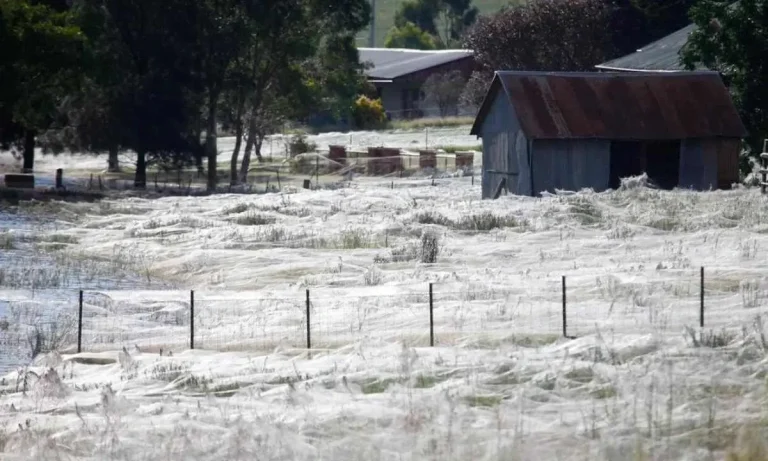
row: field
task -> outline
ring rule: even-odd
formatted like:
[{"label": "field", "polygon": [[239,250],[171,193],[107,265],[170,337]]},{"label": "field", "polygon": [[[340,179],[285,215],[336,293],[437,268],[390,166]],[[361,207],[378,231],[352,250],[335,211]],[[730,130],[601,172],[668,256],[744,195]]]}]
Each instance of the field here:
[{"label": "field", "polygon": [[[717,459],[765,461],[768,436],[768,284],[768,202],[754,189],[700,193],[652,191],[636,179],[619,191],[598,194],[584,191],[540,198],[510,197],[481,202],[480,185],[463,176],[356,179],[313,191],[287,188],[279,193],[148,199],[116,196],[98,203],[32,204],[0,214],[5,232],[0,233],[0,340],[38,328],[47,342],[56,339],[60,351],[39,355],[31,366],[8,370],[0,380],[0,451],[2,459],[167,460],[309,459],[348,460],[688,460]],[[72,322],[79,288],[86,290],[83,353],[74,354]],[[302,319],[306,289],[312,292],[313,349],[305,349]],[[189,290],[196,289],[195,320],[199,341],[195,350],[188,350]],[[83,173],[98,167],[83,156],[43,160],[48,167],[60,162]],[[568,277],[569,339],[561,334],[561,276]],[[429,347],[428,284],[434,287],[436,347]],[[699,328],[699,267],[705,267],[706,328]],[[377,137],[375,143],[400,142]]]},{"label": "field", "polygon": [[[376,0],[376,47],[383,47],[386,36],[389,30],[394,24],[395,11],[402,0]],[[514,0],[473,0],[473,5],[479,9],[481,15],[486,14],[491,14],[499,10],[503,7],[509,4],[520,3]],[[370,29],[367,29],[358,35],[358,46],[369,46]]]}]

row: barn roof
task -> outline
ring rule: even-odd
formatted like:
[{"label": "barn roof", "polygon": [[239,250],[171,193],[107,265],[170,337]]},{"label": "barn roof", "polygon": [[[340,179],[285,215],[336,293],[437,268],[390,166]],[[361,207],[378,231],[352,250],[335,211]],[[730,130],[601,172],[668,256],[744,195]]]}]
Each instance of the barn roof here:
[{"label": "barn roof", "polygon": [[680,61],[680,51],[687,42],[689,34],[697,29],[695,25],[691,24],[684,28],[647,45],[634,53],[594,66],[598,69],[616,71],[653,71],[664,72],[685,70]]},{"label": "barn roof", "polygon": [[475,120],[471,134],[479,135],[482,124],[497,94],[501,94],[509,100],[520,122],[523,131],[529,139],[581,139],[652,140],[718,137],[743,138],[746,132],[729,94],[717,72],[635,73],[515,72],[499,71],[496,75]]},{"label": "barn roof", "polygon": [[367,62],[372,66],[365,71],[366,76],[372,80],[391,80],[435,67],[471,57],[474,53],[470,50],[423,50],[376,48],[358,48],[361,63]]}]

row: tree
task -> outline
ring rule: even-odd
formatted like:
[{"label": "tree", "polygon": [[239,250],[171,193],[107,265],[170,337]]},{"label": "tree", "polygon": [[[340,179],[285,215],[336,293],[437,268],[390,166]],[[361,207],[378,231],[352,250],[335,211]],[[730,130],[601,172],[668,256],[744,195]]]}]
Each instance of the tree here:
[{"label": "tree", "polygon": [[422,87],[425,97],[426,102],[437,107],[441,117],[458,114],[459,100],[465,81],[460,71],[451,71],[449,72],[437,73],[432,75],[427,78]]},{"label": "tree", "polygon": [[591,71],[595,65],[605,61],[612,54],[611,31],[605,26],[609,23],[611,12],[603,0],[540,0],[512,8],[507,8],[489,17],[481,17],[464,38],[464,47],[474,50],[475,61],[486,71],[507,70],[571,71]]},{"label": "tree", "polygon": [[77,95],[79,109],[70,114],[76,128],[75,142],[94,152],[114,144],[135,151],[137,159],[134,183],[136,187],[145,187],[147,167],[153,162],[168,168],[177,168],[187,164],[200,155],[199,138],[194,128],[198,124],[200,108],[203,103],[197,47],[199,41],[195,31],[196,10],[190,7],[191,0],[167,0],[160,2],[149,0],[79,0],[74,7],[90,40],[87,71],[87,86]]},{"label": "tree", "polygon": [[[416,45],[422,44],[423,48],[418,49],[431,49],[426,44],[433,41],[438,48],[448,48],[459,44],[461,37],[467,28],[474,24],[478,16],[478,9],[472,5],[472,0],[406,0],[400,4],[395,16],[395,25],[389,33],[394,44],[398,36],[400,41]],[[427,40],[424,34],[435,37],[431,40]],[[411,38],[406,41],[402,38]]]},{"label": "tree", "polygon": [[691,18],[698,27],[689,37],[686,45],[681,52],[682,61],[688,69],[693,69],[698,65],[721,72],[731,91],[735,103],[749,134],[746,141],[748,150],[751,155],[756,156],[761,152],[762,140],[768,137],[768,88],[765,83],[768,79],[768,39],[764,31],[768,28],[768,0],[741,0],[735,4],[730,1],[702,0],[690,12]]},{"label": "tree", "polygon": [[0,5],[0,41],[3,49],[0,61],[0,147],[22,153],[24,171],[34,171],[34,152],[38,134],[48,129],[57,117],[58,108],[67,94],[77,87],[81,73],[80,61],[83,39],[81,32],[73,23],[69,11],[58,12],[43,4],[32,4],[24,0],[4,0]]},{"label": "tree", "polygon": [[412,22],[408,22],[399,27],[394,27],[389,31],[385,40],[385,48],[402,48],[424,50],[434,50],[437,46],[434,37],[421,29]]},{"label": "tree", "polygon": [[479,109],[483,102],[493,77],[493,73],[486,71],[474,71],[463,88],[459,97],[459,107],[464,110],[470,113],[476,113]]},{"label": "tree", "polygon": [[[287,117],[300,118],[308,116],[310,112],[328,111],[337,116],[346,116],[363,80],[362,69],[354,40],[355,34],[369,23],[370,6],[366,0],[273,0],[274,6],[262,1],[263,9],[254,15],[258,20],[245,64],[252,77],[251,85],[241,86],[236,92],[247,102],[238,124],[248,128],[244,155],[238,175],[237,170],[239,143],[233,153],[231,162],[230,181],[244,181],[249,167],[251,149],[255,150],[257,157],[261,162],[260,147],[265,136],[278,128]],[[243,132],[235,132],[240,140]]]}]

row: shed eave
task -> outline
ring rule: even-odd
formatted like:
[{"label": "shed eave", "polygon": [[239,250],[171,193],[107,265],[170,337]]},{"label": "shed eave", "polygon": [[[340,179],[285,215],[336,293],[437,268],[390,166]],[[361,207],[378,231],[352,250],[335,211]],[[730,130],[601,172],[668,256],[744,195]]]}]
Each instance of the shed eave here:
[{"label": "shed eave", "polygon": [[[598,65],[594,67],[599,70],[626,72],[649,73],[680,73],[680,70],[654,69],[645,69],[627,68],[608,66]],[[695,72],[694,70],[690,72]]]}]

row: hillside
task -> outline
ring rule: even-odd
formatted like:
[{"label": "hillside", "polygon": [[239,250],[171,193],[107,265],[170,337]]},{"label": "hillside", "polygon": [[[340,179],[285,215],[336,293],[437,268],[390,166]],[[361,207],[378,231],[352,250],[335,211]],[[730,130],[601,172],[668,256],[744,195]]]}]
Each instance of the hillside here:
[{"label": "hillside", "polygon": [[[384,41],[387,33],[393,25],[396,9],[403,0],[376,0],[376,46],[380,47],[384,46]],[[513,3],[519,3],[515,0],[474,0],[474,4],[478,7],[480,14],[490,14],[496,12],[504,6]],[[368,40],[369,38],[369,28],[359,34],[358,43],[359,46],[369,46]]]}]

